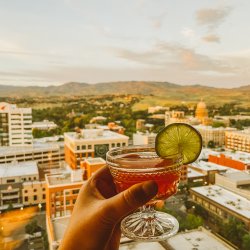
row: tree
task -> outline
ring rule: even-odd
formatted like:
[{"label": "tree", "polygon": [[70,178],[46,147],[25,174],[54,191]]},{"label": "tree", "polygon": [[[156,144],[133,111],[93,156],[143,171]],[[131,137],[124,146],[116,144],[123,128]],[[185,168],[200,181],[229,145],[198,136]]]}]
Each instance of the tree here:
[{"label": "tree", "polygon": [[250,234],[248,233],[249,234],[245,234],[242,238],[242,250],[249,250],[250,248]]},{"label": "tree", "polygon": [[210,140],[207,145],[209,149],[210,148],[215,148],[215,142],[212,140]]},{"label": "tree", "polygon": [[187,229],[189,230],[193,229],[198,228],[198,227],[203,225],[203,219],[199,216],[195,216],[197,215],[191,214],[189,213],[186,217],[185,219],[180,221],[180,229],[183,230]]}]

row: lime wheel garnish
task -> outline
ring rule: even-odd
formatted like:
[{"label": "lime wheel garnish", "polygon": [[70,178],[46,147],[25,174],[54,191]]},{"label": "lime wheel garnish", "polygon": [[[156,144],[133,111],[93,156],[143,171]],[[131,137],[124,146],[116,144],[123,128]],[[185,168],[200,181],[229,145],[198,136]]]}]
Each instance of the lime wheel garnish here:
[{"label": "lime wheel garnish", "polygon": [[199,157],[202,147],[202,138],[199,132],[195,128],[188,124],[184,123],[172,123],[164,128],[157,134],[155,144],[155,148],[157,155],[163,158],[167,158],[178,153],[182,155],[183,159],[183,164],[188,164],[193,162]]}]

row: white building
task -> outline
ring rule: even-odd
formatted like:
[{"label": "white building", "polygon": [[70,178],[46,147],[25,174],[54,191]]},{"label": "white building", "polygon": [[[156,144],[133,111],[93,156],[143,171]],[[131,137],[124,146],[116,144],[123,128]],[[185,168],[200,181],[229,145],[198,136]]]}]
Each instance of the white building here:
[{"label": "white building", "polygon": [[57,128],[58,127],[54,122],[46,120],[44,120],[40,122],[33,122],[32,125],[32,129],[43,130],[52,130]]},{"label": "white building", "polygon": [[215,174],[215,184],[222,187],[227,189],[244,197],[250,200],[250,174],[246,172],[241,171],[237,171],[235,172],[223,173],[219,173]]},{"label": "white building", "polygon": [[56,137],[49,137],[47,138],[35,139],[32,146],[25,146],[21,147],[17,146],[8,146],[0,147],[0,164],[9,163],[15,161],[19,162],[30,161],[36,161],[39,167],[44,168],[52,168],[59,167],[60,163],[64,161],[64,142],[60,141],[52,140]]},{"label": "white building", "polygon": [[17,106],[13,104],[10,104],[3,102],[0,105],[0,146],[20,146],[32,144],[32,112],[31,108],[17,108]]},{"label": "white building", "polygon": [[199,126],[194,126],[200,133],[202,137],[203,142],[203,146],[208,146],[209,142],[213,142],[214,144],[214,146],[223,146],[225,143],[225,133],[229,131],[233,131],[237,129],[233,128],[229,128],[231,127],[223,128],[225,127],[213,128],[212,126],[198,125]]},{"label": "white building", "polygon": [[234,193],[220,186],[214,185],[210,185],[208,186],[196,187],[190,189],[190,195],[193,201],[198,204],[205,208],[210,213],[215,215],[225,221],[232,217],[234,217],[238,219],[244,223],[246,227],[246,229],[250,230],[250,200],[249,200],[242,196]]},{"label": "white building", "polygon": [[[23,162],[21,163],[15,162],[7,164],[0,164],[0,209],[6,209],[10,203],[15,207],[20,207],[24,205],[32,205],[41,203],[45,202],[45,183],[39,182],[39,173],[37,163],[34,161],[27,162]],[[24,197],[30,197],[29,199]]]},{"label": "white building", "polygon": [[133,145],[142,145],[153,144],[155,143],[155,139],[157,134],[155,133],[148,133],[148,132],[146,133],[138,132],[133,134]]},{"label": "white building", "polygon": [[202,227],[201,228],[192,230],[185,232],[181,232],[173,236],[162,243],[166,248],[164,249],[175,250],[192,250],[196,249],[203,250],[213,249],[224,250],[231,250],[236,249],[229,245],[224,241],[209,231]]},{"label": "white building", "polygon": [[169,107],[157,106],[151,106],[153,107],[148,107],[148,113],[155,113],[159,111],[169,110]]}]

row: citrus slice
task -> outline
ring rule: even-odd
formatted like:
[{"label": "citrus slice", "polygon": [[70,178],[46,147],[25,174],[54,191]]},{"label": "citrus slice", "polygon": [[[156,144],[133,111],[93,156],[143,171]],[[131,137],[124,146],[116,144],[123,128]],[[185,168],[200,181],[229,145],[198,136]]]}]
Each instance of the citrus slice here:
[{"label": "citrus slice", "polygon": [[185,123],[172,123],[164,128],[157,134],[155,144],[155,149],[158,156],[164,158],[181,153],[183,158],[183,164],[188,164],[195,161],[199,157],[202,147],[202,138],[199,132],[192,126]]}]

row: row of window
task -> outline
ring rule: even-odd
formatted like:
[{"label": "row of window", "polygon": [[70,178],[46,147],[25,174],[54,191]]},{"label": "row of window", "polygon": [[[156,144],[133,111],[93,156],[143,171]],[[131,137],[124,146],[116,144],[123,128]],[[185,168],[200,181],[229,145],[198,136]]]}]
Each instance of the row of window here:
[{"label": "row of window", "polygon": [[[25,196],[24,199],[25,202],[29,202],[29,198],[31,198],[29,196]],[[33,198],[34,201],[37,201],[38,198],[37,195],[34,195]],[[45,199],[46,197],[46,196],[44,193],[42,196],[42,199]]]},{"label": "row of window", "polygon": [[[92,149],[92,145],[80,145],[82,146],[79,145],[75,148],[78,150],[83,150],[90,149],[88,150]],[[111,146],[113,148],[117,147],[126,146],[126,143],[124,142],[122,143],[112,143]]]}]

